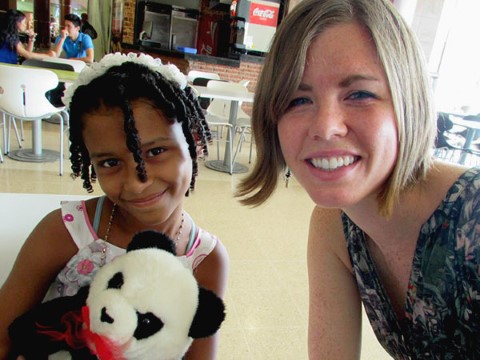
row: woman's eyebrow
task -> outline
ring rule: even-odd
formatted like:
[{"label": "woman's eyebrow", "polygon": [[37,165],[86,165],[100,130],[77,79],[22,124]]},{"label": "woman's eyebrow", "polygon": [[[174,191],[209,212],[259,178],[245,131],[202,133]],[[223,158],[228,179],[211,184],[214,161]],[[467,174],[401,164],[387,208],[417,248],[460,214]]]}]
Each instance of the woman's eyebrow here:
[{"label": "woman's eyebrow", "polygon": [[[355,74],[353,75],[347,76],[346,78],[340,81],[339,85],[344,88],[349,86],[354,83],[358,81],[373,81],[377,82],[380,81],[377,77],[370,75],[359,74]],[[303,91],[308,91],[312,89],[313,88],[309,85],[304,83],[300,83],[298,87],[298,90]]]},{"label": "woman's eyebrow", "polygon": [[347,87],[354,83],[358,81],[374,81],[376,82],[380,80],[374,76],[361,74],[354,74],[356,75],[351,75],[347,77],[340,82],[340,87]]}]

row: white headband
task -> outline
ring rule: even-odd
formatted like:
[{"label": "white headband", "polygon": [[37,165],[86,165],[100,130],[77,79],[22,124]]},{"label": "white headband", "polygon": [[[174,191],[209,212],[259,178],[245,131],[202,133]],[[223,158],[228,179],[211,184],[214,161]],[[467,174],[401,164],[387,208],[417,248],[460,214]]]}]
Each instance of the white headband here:
[{"label": "white headband", "polygon": [[185,75],[173,64],[168,64],[164,65],[159,58],[154,58],[149,55],[141,53],[134,53],[122,54],[118,52],[117,53],[105,55],[100,61],[87,66],[83,69],[74,83],[66,89],[62,98],[63,103],[68,107],[77,88],[82,85],[87,85],[94,79],[104,74],[111,67],[120,65],[126,62],[132,62],[145,65],[154,71],[159,73],[168,80],[177,84],[179,88],[184,89],[187,85],[187,80]]}]

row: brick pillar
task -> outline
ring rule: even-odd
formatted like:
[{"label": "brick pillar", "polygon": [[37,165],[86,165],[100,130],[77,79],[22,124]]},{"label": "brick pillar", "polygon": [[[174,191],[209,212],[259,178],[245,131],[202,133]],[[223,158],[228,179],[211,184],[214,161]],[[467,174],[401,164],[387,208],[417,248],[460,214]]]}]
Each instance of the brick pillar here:
[{"label": "brick pillar", "polygon": [[123,28],[122,41],[123,43],[132,44],[134,43],[134,32],[135,18],[136,4],[136,0],[124,0],[124,11]]}]

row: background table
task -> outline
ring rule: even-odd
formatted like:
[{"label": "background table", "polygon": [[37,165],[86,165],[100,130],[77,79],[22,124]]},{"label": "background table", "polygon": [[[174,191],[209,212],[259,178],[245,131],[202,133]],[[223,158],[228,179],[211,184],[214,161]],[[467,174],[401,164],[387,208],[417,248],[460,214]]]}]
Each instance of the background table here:
[{"label": "background table", "polygon": [[[218,92],[215,90],[204,86],[192,85],[192,86],[197,92],[199,97],[223,99],[231,101],[231,104],[229,118],[229,122],[235,130],[236,124],[239,102],[253,102],[254,98],[254,93],[248,92],[230,92],[226,91]],[[205,162],[205,166],[211,169],[224,172],[233,173],[247,172],[248,168],[241,164],[232,161],[232,154],[229,146],[226,145],[224,159],[222,160],[210,160]],[[231,141],[232,145],[234,139],[229,139],[230,135],[228,134],[227,141]],[[234,136],[236,132],[232,131],[232,136]]]}]

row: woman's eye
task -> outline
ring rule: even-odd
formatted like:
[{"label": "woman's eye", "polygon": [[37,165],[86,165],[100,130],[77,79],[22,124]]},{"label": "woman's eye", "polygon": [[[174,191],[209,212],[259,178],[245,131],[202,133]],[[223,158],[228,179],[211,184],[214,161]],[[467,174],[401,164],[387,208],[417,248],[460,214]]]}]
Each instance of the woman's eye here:
[{"label": "woman's eye", "polygon": [[153,148],[146,152],[146,156],[149,157],[153,157],[157,156],[166,151],[164,148],[159,147],[157,148]]},{"label": "woman's eye", "polygon": [[367,91],[356,91],[348,96],[347,99],[352,100],[361,100],[373,98],[375,98],[377,97],[373,94]]},{"label": "woman's eye", "polygon": [[111,168],[117,166],[119,163],[120,162],[116,159],[106,159],[108,160],[104,160],[99,163],[100,166],[106,168]]},{"label": "woman's eye", "polygon": [[301,98],[296,98],[291,101],[288,106],[287,109],[290,109],[297,106],[311,103],[311,102],[308,98],[300,97]]}]

